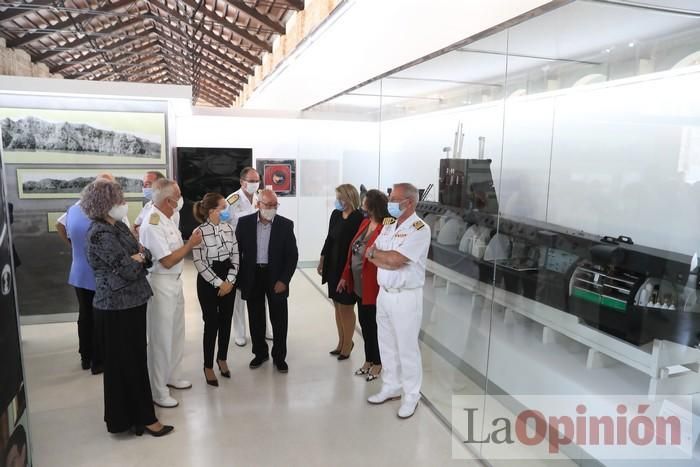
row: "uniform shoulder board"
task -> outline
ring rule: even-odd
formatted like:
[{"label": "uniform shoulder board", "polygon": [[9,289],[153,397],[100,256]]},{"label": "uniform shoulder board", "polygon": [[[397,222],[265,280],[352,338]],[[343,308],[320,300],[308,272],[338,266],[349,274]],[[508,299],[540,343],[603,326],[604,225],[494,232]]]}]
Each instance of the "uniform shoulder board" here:
[{"label": "uniform shoulder board", "polygon": [[422,229],[425,225],[425,223],[423,221],[419,220],[413,224],[413,227],[417,230],[418,230]]},{"label": "uniform shoulder board", "polygon": [[396,219],[392,217],[385,217],[383,221],[383,225],[390,225],[395,223],[396,221]]},{"label": "uniform shoulder board", "polygon": [[238,201],[240,197],[239,195],[234,193],[234,194],[229,195],[226,199],[226,200],[230,206],[234,204]]},{"label": "uniform shoulder board", "polygon": [[158,225],[160,222],[160,216],[156,213],[152,213],[150,216],[149,220],[149,224],[154,225]]}]

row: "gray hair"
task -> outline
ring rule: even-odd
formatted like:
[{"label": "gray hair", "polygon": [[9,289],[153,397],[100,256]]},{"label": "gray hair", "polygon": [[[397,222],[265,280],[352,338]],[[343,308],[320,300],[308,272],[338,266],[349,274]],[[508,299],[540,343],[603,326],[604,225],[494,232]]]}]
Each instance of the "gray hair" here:
[{"label": "gray hair", "polygon": [[394,189],[398,189],[402,190],[404,195],[408,198],[412,199],[413,203],[417,204],[419,200],[419,192],[417,188],[413,184],[409,183],[398,183],[394,185]]},{"label": "gray hair", "polygon": [[152,186],[152,200],[154,205],[159,205],[166,199],[173,196],[175,192],[175,188],[176,182],[169,179],[163,178],[155,181]]},{"label": "gray hair", "polygon": [[86,186],[81,193],[80,205],[85,214],[91,219],[96,220],[101,220],[106,218],[110,210],[116,205],[120,205],[124,203],[124,196],[122,188],[119,183],[102,178],[98,178]]}]

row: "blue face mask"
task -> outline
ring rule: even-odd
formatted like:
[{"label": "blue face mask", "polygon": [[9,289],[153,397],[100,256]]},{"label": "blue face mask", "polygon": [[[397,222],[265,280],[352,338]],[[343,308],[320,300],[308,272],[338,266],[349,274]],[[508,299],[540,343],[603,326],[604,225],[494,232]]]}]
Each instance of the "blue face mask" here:
[{"label": "blue face mask", "polygon": [[335,201],[335,209],[340,211],[344,211],[345,207],[343,202],[337,199]]},{"label": "blue face mask", "polygon": [[230,220],[230,213],[227,208],[224,210],[220,211],[219,214],[220,221],[226,222]]},{"label": "blue face mask", "polygon": [[149,201],[152,200],[152,188],[150,187],[145,187],[142,189],[143,197]]},{"label": "blue face mask", "polygon": [[400,202],[389,202],[387,208],[388,206],[388,211],[391,216],[397,218],[401,217],[401,216],[405,211],[405,209],[400,209]]}]

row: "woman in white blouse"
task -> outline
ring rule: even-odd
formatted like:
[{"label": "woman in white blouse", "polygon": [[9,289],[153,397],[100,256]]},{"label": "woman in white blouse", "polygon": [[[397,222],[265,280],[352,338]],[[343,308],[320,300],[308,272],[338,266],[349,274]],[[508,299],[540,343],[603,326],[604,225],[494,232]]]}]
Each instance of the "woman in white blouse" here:
[{"label": "woman in white blouse", "polygon": [[203,344],[204,356],[204,371],[206,380],[209,385],[218,386],[218,381],[213,369],[214,352],[218,333],[218,342],[217,363],[222,376],[230,378],[231,374],[227,364],[227,356],[235,297],[236,278],[239,267],[239,255],[235,234],[230,224],[226,222],[229,216],[228,205],[223,196],[217,193],[207,193],[202,200],[195,203],[193,209],[194,217],[201,223],[202,241],[193,251],[194,264],[198,272],[197,285],[198,298],[203,312],[204,328]]}]

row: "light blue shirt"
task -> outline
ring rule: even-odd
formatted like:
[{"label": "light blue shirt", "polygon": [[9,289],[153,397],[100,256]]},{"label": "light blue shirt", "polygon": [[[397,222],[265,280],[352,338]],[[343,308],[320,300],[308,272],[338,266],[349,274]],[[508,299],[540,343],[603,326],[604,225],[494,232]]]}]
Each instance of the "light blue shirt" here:
[{"label": "light blue shirt", "polygon": [[86,254],[87,242],[87,233],[92,222],[81,209],[80,205],[76,203],[68,209],[65,221],[67,234],[71,241],[72,253],[72,260],[68,283],[75,287],[94,291],[96,288],[94,271],[88,263]]},{"label": "light blue shirt", "polygon": [[257,215],[257,256],[256,260],[257,264],[268,264],[268,255],[270,236],[272,225],[272,221],[267,224],[262,223],[260,219],[260,215]]}]

